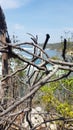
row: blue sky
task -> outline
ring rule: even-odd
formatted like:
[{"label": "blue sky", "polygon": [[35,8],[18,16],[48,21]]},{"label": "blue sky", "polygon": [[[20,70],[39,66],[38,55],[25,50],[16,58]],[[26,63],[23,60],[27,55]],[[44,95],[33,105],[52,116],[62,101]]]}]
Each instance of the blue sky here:
[{"label": "blue sky", "polygon": [[48,32],[50,34],[50,38],[49,43],[59,42],[61,41],[60,37],[62,34],[65,38],[65,34],[68,36],[66,37],[71,37],[71,35],[73,32],[73,0],[0,0],[0,4],[2,7],[4,11],[8,28],[8,30],[11,37],[14,34],[18,36],[21,41],[28,41],[30,40],[30,36],[27,35],[27,33],[30,33],[34,35],[34,36],[38,35],[39,39],[38,38],[39,42],[43,43],[45,38],[45,36]]}]

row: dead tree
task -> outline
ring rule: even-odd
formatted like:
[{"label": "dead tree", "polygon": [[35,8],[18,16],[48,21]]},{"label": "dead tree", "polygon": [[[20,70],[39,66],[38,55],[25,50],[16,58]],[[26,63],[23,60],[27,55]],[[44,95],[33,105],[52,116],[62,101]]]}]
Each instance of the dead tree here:
[{"label": "dead tree", "polygon": [[[71,72],[73,72],[73,63],[69,62],[68,63],[65,59],[66,57],[65,52],[66,54],[66,44],[64,40],[64,48],[62,53],[63,59],[64,60],[54,60],[50,58],[50,57],[45,51],[46,46],[50,37],[48,33],[46,36],[46,38],[43,47],[40,47],[38,41],[37,37],[32,36],[34,35],[29,34],[31,37],[32,42],[27,42],[16,44],[11,44],[9,39],[6,38],[7,34],[7,26],[6,24],[4,15],[1,8],[0,9],[0,33],[0,51],[2,54],[2,80],[1,78],[3,93],[5,94],[0,98],[4,98],[4,100],[3,104],[0,104],[0,129],[3,130],[9,130],[16,129],[20,130],[25,129],[23,125],[22,127],[21,120],[21,116],[22,118],[25,114],[29,127],[29,129],[34,130],[39,126],[44,123],[54,121],[60,120],[65,121],[68,119],[62,118],[50,120],[47,120],[34,127],[31,121],[31,117],[32,103],[34,97],[37,92],[41,87],[47,83],[54,82],[66,77],[70,75]],[[11,103],[7,105],[7,100],[9,83],[9,79],[10,79],[18,73],[22,71],[25,70],[26,72],[24,77],[24,81],[23,81],[18,77],[16,77],[18,81],[19,79],[22,85],[23,82],[27,88],[28,91],[22,96],[24,97],[19,97],[18,99],[14,99],[14,101],[10,102]],[[18,68],[11,73],[9,75],[8,70],[8,59],[12,59],[10,58],[14,58],[19,60],[25,64],[19,68]],[[35,51],[31,52],[25,48],[21,47],[24,45],[27,46],[27,45],[32,47],[34,50]],[[56,72],[59,72],[59,70],[65,70],[65,73],[61,74],[58,78],[58,76],[55,77]],[[25,53],[32,57],[30,59],[22,54]],[[50,68],[46,66],[51,64],[52,68],[53,69],[48,69]],[[37,64],[36,65],[37,60],[39,60],[41,61]],[[24,107],[22,109],[22,104],[25,103]],[[15,50],[19,51],[19,53],[15,53],[17,52]],[[18,109],[18,107],[21,107],[21,109]],[[21,53],[22,51],[23,53]],[[42,52],[42,56],[41,54]],[[20,120],[20,124],[19,122]]]},{"label": "dead tree", "polygon": [[[6,45],[6,37],[7,31],[7,27],[4,14],[2,9],[0,6],[0,42],[2,47],[6,47],[5,48],[4,52],[2,52],[2,77],[5,77],[8,73],[8,55]],[[6,105],[6,99],[7,101],[6,97],[7,99],[8,85],[8,81],[7,80],[2,82],[3,95],[2,104],[5,105]]]}]

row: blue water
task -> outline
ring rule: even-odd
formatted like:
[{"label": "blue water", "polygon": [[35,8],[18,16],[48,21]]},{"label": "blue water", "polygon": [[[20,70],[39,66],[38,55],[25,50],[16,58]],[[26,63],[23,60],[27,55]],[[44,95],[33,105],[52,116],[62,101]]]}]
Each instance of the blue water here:
[{"label": "blue water", "polygon": [[[50,57],[58,56],[59,54],[60,53],[55,50],[46,49],[45,51],[48,55]],[[33,57],[31,55],[26,53],[27,52],[22,52],[22,55],[25,56],[25,57],[30,59],[31,58]],[[29,47],[31,48],[23,48],[26,50],[33,53],[33,48]],[[38,51],[38,53],[39,53],[39,52]]]},{"label": "blue water", "polygon": [[55,51],[57,50],[52,50],[46,49],[45,51],[48,55],[50,57],[58,56],[59,52]]},{"label": "blue water", "polygon": [[[59,56],[61,54],[55,50],[51,50],[47,48],[46,50],[45,48],[45,51],[49,57]],[[21,52],[21,55],[30,60],[33,58],[32,55],[29,54],[25,52]],[[28,51],[33,53],[34,51],[34,50],[31,46],[27,47],[29,46],[23,46],[24,49]],[[42,60],[38,59],[35,61],[35,64],[39,64],[41,61]],[[47,56],[43,55],[44,58],[47,58],[45,57]],[[38,52],[37,52],[38,54],[40,53]]]}]

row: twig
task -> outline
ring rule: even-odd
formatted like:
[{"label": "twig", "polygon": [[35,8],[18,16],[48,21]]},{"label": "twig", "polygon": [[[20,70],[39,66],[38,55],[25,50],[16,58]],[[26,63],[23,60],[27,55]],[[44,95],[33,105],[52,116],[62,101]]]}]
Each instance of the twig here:
[{"label": "twig", "polygon": [[45,78],[34,85],[33,86],[32,88],[35,88],[33,90],[23,97],[18,101],[15,102],[14,105],[11,106],[4,111],[5,112],[0,113],[0,117],[1,117],[5,115],[11,111],[15,108],[22,103],[27,99],[31,97],[30,96],[37,92],[39,88],[47,82],[47,80],[51,78],[58,69],[58,66],[56,66],[54,70],[51,72],[50,71],[50,75],[49,73]]},{"label": "twig", "polygon": [[65,62],[66,60],[66,55],[65,57],[66,53],[67,42],[65,38],[64,41],[64,47],[62,52],[62,56],[64,60]]},{"label": "twig", "polygon": [[56,121],[69,121],[67,120],[73,121],[73,119],[61,117],[56,119],[47,120],[43,122],[38,125],[37,125],[33,128],[31,129],[34,130],[40,126],[45,123]]}]

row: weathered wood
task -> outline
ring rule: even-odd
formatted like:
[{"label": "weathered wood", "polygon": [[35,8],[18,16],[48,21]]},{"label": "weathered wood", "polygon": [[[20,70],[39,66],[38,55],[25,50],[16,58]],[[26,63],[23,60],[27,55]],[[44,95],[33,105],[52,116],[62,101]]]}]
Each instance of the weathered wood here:
[{"label": "weathered wood", "polygon": [[[3,53],[2,56],[2,77],[5,77],[8,73],[8,53]],[[2,101],[5,106],[6,106],[7,99],[8,87],[8,80],[6,80],[2,82],[2,86],[3,94],[3,98],[2,96],[3,100]],[[6,37],[5,34],[0,36],[2,42],[5,43],[7,42],[5,41]]]}]

